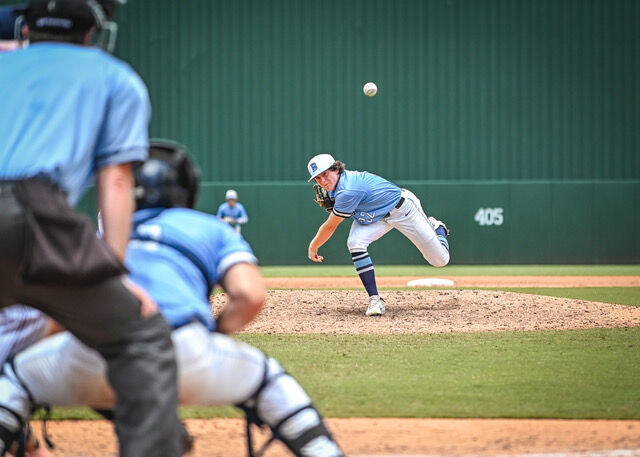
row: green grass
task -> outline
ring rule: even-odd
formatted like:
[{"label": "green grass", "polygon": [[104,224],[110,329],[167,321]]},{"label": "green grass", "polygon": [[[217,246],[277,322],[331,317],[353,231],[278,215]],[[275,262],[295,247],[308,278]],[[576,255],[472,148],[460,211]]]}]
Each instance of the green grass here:
[{"label": "green grass", "polygon": [[640,419],[640,328],[627,329],[599,329],[572,331],[494,332],[438,335],[343,336],[289,335],[242,335],[242,339],[261,348],[278,359],[297,377],[326,415],[333,417],[532,417]]},{"label": "green grass", "polygon": [[[427,288],[405,287],[400,288],[394,287],[381,287],[380,290],[469,290],[493,290],[532,294],[576,299],[623,305],[640,306],[640,287],[587,287],[565,288],[554,287],[546,288],[503,288],[481,287],[457,287],[451,288],[439,287]],[[359,290],[362,288],[343,289],[346,290]]]},{"label": "green grass", "polygon": [[[282,362],[288,371],[296,376],[325,416],[333,417],[479,417],[640,419],[640,328],[557,331],[472,333],[438,335],[355,335],[349,336],[321,335],[241,334],[239,338],[257,346]],[[457,267],[446,267],[447,275],[638,275],[640,266],[488,266]],[[580,288],[484,288],[638,306],[640,302],[640,287],[584,287]],[[352,267],[320,267],[262,267],[265,276],[303,276],[353,274]],[[180,409],[183,417],[241,417],[235,408],[185,407]],[[425,267],[391,266],[376,268],[379,275],[434,275],[435,268]],[[54,408],[53,419],[95,419],[100,417],[87,408]]]},{"label": "green grass", "polygon": [[557,297],[578,299],[592,301],[624,305],[640,306],[640,287],[578,287],[576,288],[510,288],[490,289],[493,290],[502,290],[522,293],[533,294]]},{"label": "green grass", "polygon": [[[635,276],[640,275],[640,265],[453,265],[440,269],[425,265],[376,265],[376,274],[380,276],[506,276],[557,276],[570,275],[585,276],[590,275],[607,276],[616,275]],[[299,277],[322,276],[351,276],[355,274],[353,265],[309,265],[307,266],[261,266],[261,272],[266,277]]]},{"label": "green grass", "polygon": [[[323,335],[241,334],[241,339],[257,346],[280,361],[303,385],[323,414],[329,417],[483,417],[640,419],[640,328],[522,332],[494,332],[432,335]],[[184,408],[181,413],[186,417],[234,416],[238,414],[229,408]],[[55,418],[76,418],[88,414],[86,409],[56,408]]]}]

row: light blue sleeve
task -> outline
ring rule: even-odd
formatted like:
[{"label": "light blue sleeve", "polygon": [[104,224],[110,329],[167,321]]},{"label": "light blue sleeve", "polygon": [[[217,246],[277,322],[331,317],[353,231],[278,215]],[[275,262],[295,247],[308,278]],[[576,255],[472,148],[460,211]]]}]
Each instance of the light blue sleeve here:
[{"label": "light blue sleeve", "polygon": [[121,71],[116,72],[112,75],[110,98],[102,130],[98,142],[97,154],[94,168],[99,169],[108,165],[146,160],[148,152],[148,132],[151,109],[147,89],[140,77],[128,67],[119,67]]},{"label": "light blue sleeve", "polygon": [[219,205],[217,212],[217,217],[221,219],[225,216],[224,215],[225,203],[223,203]]},{"label": "light blue sleeve", "polygon": [[333,213],[339,216],[346,218],[351,216],[356,210],[359,204],[365,196],[365,192],[352,190],[345,190],[336,192]]},{"label": "light blue sleeve", "polygon": [[194,252],[199,252],[198,257],[206,268],[209,281],[214,284],[219,283],[227,270],[236,263],[245,262],[256,264],[257,261],[249,244],[227,224],[210,215],[205,216],[196,214],[195,219],[182,219],[189,222],[193,227],[197,227],[198,239],[198,248],[194,248]]},{"label": "light blue sleeve", "polygon": [[257,264],[257,260],[252,251],[250,245],[229,226],[227,225],[222,228],[221,236],[219,236],[218,252],[218,261],[216,265],[216,276],[221,280],[228,269],[238,263],[246,263]]},{"label": "light blue sleeve", "polygon": [[238,219],[237,218],[237,223],[242,224],[247,223],[248,221],[248,215],[245,208],[241,203],[237,203],[237,207],[238,206],[240,211],[240,215]]}]

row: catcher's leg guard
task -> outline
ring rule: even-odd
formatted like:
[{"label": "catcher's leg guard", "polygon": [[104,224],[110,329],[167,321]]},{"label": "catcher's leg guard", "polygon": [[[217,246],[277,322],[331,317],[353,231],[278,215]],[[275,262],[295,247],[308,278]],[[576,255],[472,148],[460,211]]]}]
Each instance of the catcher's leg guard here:
[{"label": "catcher's leg guard", "polygon": [[[238,405],[247,415],[247,436],[249,448],[249,457],[259,457],[274,439],[279,439],[287,446],[292,453],[298,457],[343,457],[344,455],[330,433],[321,417],[300,385],[273,359],[266,360],[263,380],[255,393],[245,403]],[[273,434],[272,438],[255,454],[253,450],[250,429],[251,423],[261,426],[266,423],[270,428]]]},{"label": "catcher's leg guard", "polygon": [[32,403],[30,393],[24,384],[16,374],[13,365],[13,359],[9,359],[2,367],[0,371],[0,391],[4,394],[0,400],[0,457],[10,450],[13,443],[17,441],[17,456],[20,457],[24,454],[24,446],[25,442],[23,428],[27,420],[31,410]]},{"label": "catcher's leg guard", "polygon": [[21,418],[13,411],[5,407],[0,405],[0,457],[5,455],[6,452],[10,450],[13,443],[18,440],[18,455],[23,454],[24,452],[24,448],[21,444],[19,438],[23,422]]}]

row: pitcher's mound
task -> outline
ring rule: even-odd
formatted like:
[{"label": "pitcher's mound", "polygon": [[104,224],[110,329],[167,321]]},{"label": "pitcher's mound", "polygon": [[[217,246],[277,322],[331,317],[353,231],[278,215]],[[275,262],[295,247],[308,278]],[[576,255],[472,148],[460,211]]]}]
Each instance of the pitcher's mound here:
[{"label": "pitcher's mound", "polygon": [[[380,294],[386,301],[386,315],[376,317],[365,317],[368,300],[365,291],[337,290],[269,290],[267,304],[255,321],[244,330],[250,333],[318,333],[341,334],[437,333],[507,330],[574,329],[604,327],[640,327],[640,308],[579,300],[509,292],[478,290],[414,290],[384,291]],[[223,293],[212,297],[214,311],[218,311],[227,299]]]}]

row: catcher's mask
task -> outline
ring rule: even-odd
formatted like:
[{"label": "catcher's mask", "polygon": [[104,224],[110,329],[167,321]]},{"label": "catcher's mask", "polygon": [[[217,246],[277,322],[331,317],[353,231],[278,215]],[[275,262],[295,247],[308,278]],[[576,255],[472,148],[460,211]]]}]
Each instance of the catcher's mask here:
[{"label": "catcher's mask", "polygon": [[95,28],[92,38],[91,44],[99,47],[109,52],[114,52],[117,33],[117,24],[111,20],[115,12],[117,4],[124,4],[127,0],[31,0],[21,16],[16,22],[16,38],[20,39],[25,38],[20,36],[22,22],[26,22],[30,30],[55,35],[63,35],[86,34],[91,28]]},{"label": "catcher's mask", "polygon": [[185,146],[169,140],[150,140],[149,158],[135,170],[135,186],[136,210],[147,208],[164,208],[179,207],[194,208],[199,186],[199,173],[193,161],[189,156]]}]

